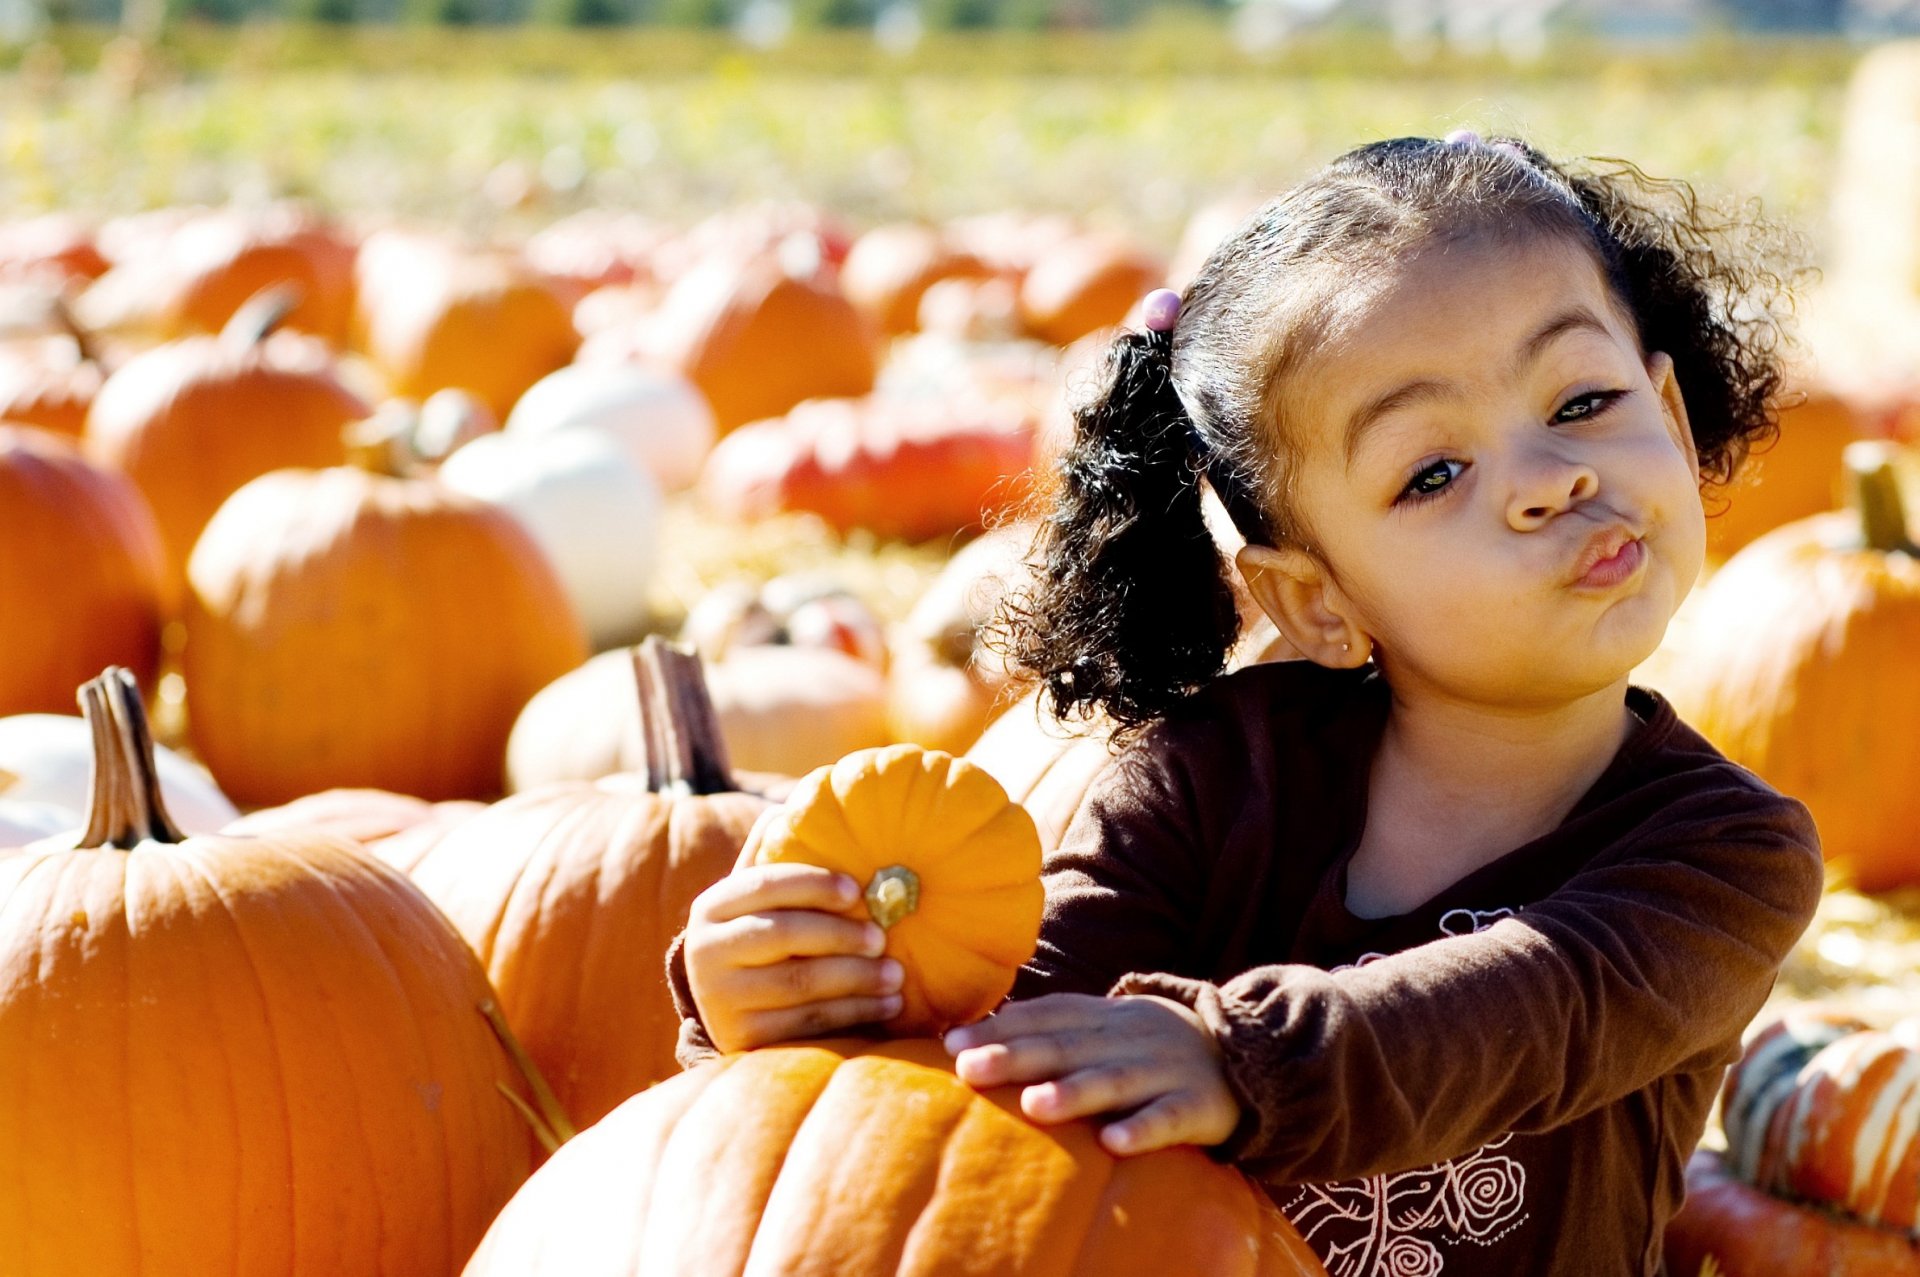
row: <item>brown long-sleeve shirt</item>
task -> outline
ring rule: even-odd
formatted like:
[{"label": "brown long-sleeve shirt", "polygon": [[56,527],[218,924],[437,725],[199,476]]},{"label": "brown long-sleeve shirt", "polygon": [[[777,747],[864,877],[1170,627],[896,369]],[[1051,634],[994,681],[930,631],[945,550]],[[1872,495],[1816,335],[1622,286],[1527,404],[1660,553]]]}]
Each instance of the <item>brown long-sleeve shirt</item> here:
[{"label": "brown long-sleeve shirt", "polygon": [[[1015,999],[1062,991],[1159,993],[1193,1006],[1216,1034],[1244,1120],[1219,1153],[1261,1181],[1337,1277],[1555,1277],[1657,1273],[1663,1228],[1684,1194],[1683,1172],[1741,1033],[1770,991],[1778,966],[1813,916],[1823,881],[1817,839],[1807,810],[1724,759],[1650,690],[1628,692],[1641,724],[1559,828],[1482,866],[1407,914],[1364,920],[1347,911],[1345,870],[1364,825],[1370,762],[1387,714],[1387,690],[1377,674],[1289,662],[1233,673],[1150,730],[1107,769],[1046,870],[1047,910],[1038,951],[1014,988]],[[684,1058],[701,1054],[704,1035],[688,1021]]]}]

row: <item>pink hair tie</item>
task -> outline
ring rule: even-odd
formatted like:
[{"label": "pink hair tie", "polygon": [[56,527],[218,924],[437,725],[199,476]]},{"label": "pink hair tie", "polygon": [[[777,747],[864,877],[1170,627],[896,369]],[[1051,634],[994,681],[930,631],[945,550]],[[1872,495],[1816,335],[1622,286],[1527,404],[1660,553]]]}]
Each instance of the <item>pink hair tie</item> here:
[{"label": "pink hair tie", "polygon": [[1170,332],[1174,327],[1181,305],[1180,295],[1172,289],[1162,288],[1154,290],[1147,295],[1142,306],[1144,323],[1147,329],[1156,332]]},{"label": "pink hair tie", "polygon": [[1482,144],[1483,138],[1474,130],[1462,128],[1454,130],[1445,136],[1443,140],[1445,145],[1456,147],[1464,147]]}]

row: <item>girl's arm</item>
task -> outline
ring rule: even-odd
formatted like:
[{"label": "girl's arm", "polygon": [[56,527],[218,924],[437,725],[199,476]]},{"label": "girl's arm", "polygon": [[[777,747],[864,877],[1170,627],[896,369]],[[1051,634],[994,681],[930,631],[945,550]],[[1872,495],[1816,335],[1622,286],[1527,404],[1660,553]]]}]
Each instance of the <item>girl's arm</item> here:
[{"label": "girl's arm", "polygon": [[[1604,852],[1551,896],[1476,934],[1443,939],[1336,973],[1294,963],[1259,967],[1222,984],[1163,974],[1129,975],[1114,991],[1174,1000],[1194,1013],[1219,1048],[1223,1078],[1240,1105],[1240,1122],[1220,1152],[1275,1183],[1335,1181],[1442,1161],[1509,1132],[1555,1128],[1671,1073],[1719,1068],[1737,1056],[1740,1033],[1765,1001],[1781,962],[1812,917],[1822,887],[1817,837],[1803,805],[1773,794],[1729,787],[1680,800],[1634,842]],[[1061,1033],[1052,1027],[993,1034],[995,1063],[974,1065],[983,1081],[1036,1081],[1061,1074],[1023,1065],[1059,1056]],[[1110,1072],[1124,1063],[1111,1055],[1090,1067]]]}]

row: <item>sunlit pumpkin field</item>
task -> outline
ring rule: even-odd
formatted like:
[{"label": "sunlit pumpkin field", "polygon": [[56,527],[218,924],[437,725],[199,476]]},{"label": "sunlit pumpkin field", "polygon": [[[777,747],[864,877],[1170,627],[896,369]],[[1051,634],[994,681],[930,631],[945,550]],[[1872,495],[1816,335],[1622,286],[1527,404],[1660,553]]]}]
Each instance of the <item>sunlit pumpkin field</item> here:
[{"label": "sunlit pumpkin field", "polygon": [[[1640,674],[1733,759],[1812,806],[1831,860],[1827,896],[1758,1021],[1812,1011],[1757,1087],[1821,1134],[1774,1134],[1710,1192],[1777,1214],[1833,1274],[1920,1273],[1917,1123],[1821,1116],[1836,1105],[1920,1112],[1920,1040],[1903,1021],[1920,997],[1920,520],[1920,187],[1920,48],[1720,38],[1681,46],[1569,39],[1526,61],[1326,34],[1250,52],[1208,27],[1152,24],[1111,35],[937,36],[888,52],[863,35],[806,34],[771,49],[692,32],[183,28],[147,48],[83,29],[0,50],[0,846],[0,919],[0,1150],[36,1172],[0,1192],[0,1271],[31,1273],[602,1273],[732,1272],[711,1242],[840,1253],[801,1224],[828,1210],[843,1139],[894,1168],[938,1228],[870,1243],[944,1273],[939,1247],[980,1247],[981,1271],[1324,1273],[1262,1196],[1197,1153],[1114,1164],[1083,1129],[1052,1141],[943,1074],[925,1043],[776,1055],[678,1078],[664,957],[695,896],[742,857],[814,859],[872,880],[857,916],[889,916],[889,953],[915,954],[904,1019],[921,1031],[974,1018],[1002,998],[1039,925],[1033,875],[1108,757],[1103,742],[1046,730],[994,644],[996,603],[1021,581],[1031,512],[1101,348],[1150,288],[1180,281],[1257,202],[1359,141],[1461,128],[1521,136],[1554,157],[1620,157],[1769,227],[1756,242],[1796,290],[1792,385],[1779,440],[1715,506],[1709,570]],[[858,1132],[728,1139],[728,1108],[786,1086],[835,1098],[914,1092],[945,1132],[903,1134],[904,1110],[861,1110]],[[935,1178],[898,1149],[948,1139],[944,1178],[1021,1168],[1039,1201],[1107,1191],[1114,1227],[925,1201]],[[1816,1272],[1774,1232],[1722,1238],[1700,1214],[1672,1247],[1673,1277]],[[550,1224],[636,1193],[653,1202],[612,1241]],[[754,1207],[713,1206],[694,1189],[750,1154]],[[1251,607],[1235,665],[1294,655]],[[872,829],[935,849],[903,868],[853,836]],[[759,821],[815,769],[798,794],[835,814]],[[637,1170],[614,1155],[624,1146],[679,1150]],[[1071,1231],[1076,1258],[1021,1266]],[[943,808],[907,773],[941,776]]]}]

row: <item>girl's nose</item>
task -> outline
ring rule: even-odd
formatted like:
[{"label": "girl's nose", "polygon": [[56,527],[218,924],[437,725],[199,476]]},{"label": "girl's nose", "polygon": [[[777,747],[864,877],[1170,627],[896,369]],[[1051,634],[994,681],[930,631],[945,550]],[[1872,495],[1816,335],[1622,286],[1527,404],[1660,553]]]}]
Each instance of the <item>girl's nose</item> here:
[{"label": "girl's nose", "polygon": [[1599,490],[1599,475],[1589,464],[1561,457],[1541,457],[1536,460],[1517,481],[1509,498],[1507,519],[1515,530],[1531,531],[1563,512],[1592,498]]}]

